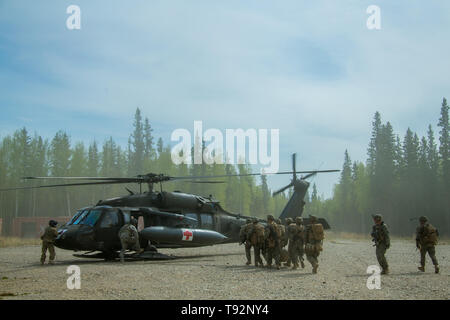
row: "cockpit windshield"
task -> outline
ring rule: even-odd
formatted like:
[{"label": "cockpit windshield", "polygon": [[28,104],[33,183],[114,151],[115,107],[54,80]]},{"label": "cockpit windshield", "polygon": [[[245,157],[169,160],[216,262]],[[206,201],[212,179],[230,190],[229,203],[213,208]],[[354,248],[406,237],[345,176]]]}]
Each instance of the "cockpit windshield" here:
[{"label": "cockpit windshield", "polygon": [[101,210],[91,210],[87,216],[82,220],[81,220],[80,224],[92,226],[94,226],[97,221],[99,218],[102,212]]},{"label": "cockpit windshield", "polygon": [[87,215],[88,211],[89,210],[83,210],[78,216],[74,217],[73,222],[71,221],[68,225],[72,224],[75,225],[79,224],[82,219]]}]

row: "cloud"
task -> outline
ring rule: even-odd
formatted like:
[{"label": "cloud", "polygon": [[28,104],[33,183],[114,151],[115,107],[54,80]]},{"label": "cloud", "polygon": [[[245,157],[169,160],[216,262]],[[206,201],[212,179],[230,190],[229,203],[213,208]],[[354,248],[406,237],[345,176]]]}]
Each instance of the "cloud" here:
[{"label": "cloud", "polygon": [[[324,161],[323,168],[341,168],[344,150],[348,149],[353,159],[364,161],[373,113],[380,111],[384,120],[390,120],[401,135],[408,126],[422,130],[430,123],[437,123],[440,99],[448,93],[450,62],[447,56],[450,44],[444,40],[449,26],[450,3],[439,1],[376,1],[381,8],[382,30],[372,32],[366,28],[367,8],[372,1],[331,2],[327,1],[237,1],[135,1],[132,6],[120,1],[100,2],[78,1],[82,12],[81,31],[69,31],[65,27],[67,1],[43,1],[38,3],[4,2],[0,3],[0,106],[5,115],[0,121],[4,133],[10,128],[33,124],[31,129],[50,136],[60,128],[66,128],[74,140],[102,140],[111,135],[125,145],[131,129],[134,110],[139,106],[150,120],[157,134],[168,142],[172,131],[178,128],[192,129],[194,120],[202,120],[207,128],[280,128],[281,168],[290,168],[290,154],[298,151],[302,169],[317,168]],[[329,195],[339,175],[329,175],[327,179],[318,176],[319,191]],[[285,180],[275,183],[273,189],[283,184]],[[22,119],[33,119],[31,124]]]}]

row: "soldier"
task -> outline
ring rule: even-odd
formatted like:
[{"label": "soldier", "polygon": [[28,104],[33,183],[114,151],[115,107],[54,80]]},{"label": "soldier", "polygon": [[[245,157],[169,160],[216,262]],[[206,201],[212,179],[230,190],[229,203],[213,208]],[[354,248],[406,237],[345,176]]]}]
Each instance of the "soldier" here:
[{"label": "soldier", "polygon": [[302,268],[305,268],[303,254],[304,256],[304,240],[305,236],[304,231],[303,220],[300,216],[295,218],[295,223],[292,223],[289,227],[289,233],[290,237],[289,244],[289,250],[291,258],[293,262],[293,269],[298,269],[298,261],[300,261]]},{"label": "soldier", "polygon": [[139,235],[137,229],[138,221],[132,217],[130,222],[121,227],[119,231],[119,236],[121,243],[122,248],[120,252],[120,258],[121,262],[124,262],[124,254],[126,250],[130,248],[139,253],[141,253],[145,250],[140,248]]},{"label": "soldier", "polygon": [[253,218],[252,225],[252,226],[249,231],[249,237],[251,245],[254,249],[254,255],[255,265],[256,267],[260,266],[263,267],[263,262],[261,258],[261,251],[263,250],[264,242],[265,242],[264,237],[264,227],[260,224],[256,218]]},{"label": "soldier", "polygon": [[46,253],[47,249],[49,250],[50,254],[49,260],[49,264],[54,264],[55,254],[54,242],[58,234],[56,227],[57,225],[57,221],[53,220],[49,220],[49,226],[45,229],[44,233],[41,237],[42,243],[42,249],[41,259],[40,261],[43,266],[46,258]]},{"label": "soldier", "polygon": [[280,267],[280,241],[281,235],[279,229],[276,224],[272,215],[267,215],[267,224],[265,232],[266,241],[267,263],[267,267],[271,269],[272,262],[274,258],[276,266],[279,271]]},{"label": "soldier", "polygon": [[319,264],[318,263],[318,257],[320,253],[323,249],[322,246],[322,242],[324,238],[323,227],[321,224],[317,223],[317,219],[314,215],[310,215],[310,224],[306,226],[305,237],[305,251],[307,259],[311,264],[313,268],[312,272],[316,275]]},{"label": "soldier", "polygon": [[240,245],[245,243],[245,252],[247,260],[246,265],[250,265],[251,263],[251,246],[252,246],[249,239],[249,232],[252,226],[252,222],[251,219],[247,219],[245,224],[241,226],[240,233],[239,238],[240,236]]},{"label": "soldier", "polygon": [[374,242],[376,247],[376,254],[378,262],[381,266],[382,270],[381,274],[388,274],[389,270],[388,263],[385,257],[386,250],[390,248],[390,241],[389,232],[386,225],[383,221],[381,214],[377,214],[372,216],[375,224],[372,229],[372,233],[371,234]]},{"label": "soldier", "polygon": [[290,239],[289,230],[289,226],[293,223],[293,219],[289,217],[285,221],[285,228],[286,234],[285,232],[286,241],[288,244],[288,258],[286,264],[285,262],[285,266],[290,267],[291,265],[292,260],[291,259],[291,254],[290,250],[291,246]]},{"label": "soldier", "polygon": [[437,244],[438,236],[439,235],[438,230],[429,223],[427,217],[423,216],[419,217],[420,225],[416,231],[416,245],[420,252],[420,262],[421,266],[417,268],[424,273],[425,271],[426,253],[428,253],[432,261],[435,268],[435,274],[439,273],[439,267],[438,262],[435,255],[435,245]]}]

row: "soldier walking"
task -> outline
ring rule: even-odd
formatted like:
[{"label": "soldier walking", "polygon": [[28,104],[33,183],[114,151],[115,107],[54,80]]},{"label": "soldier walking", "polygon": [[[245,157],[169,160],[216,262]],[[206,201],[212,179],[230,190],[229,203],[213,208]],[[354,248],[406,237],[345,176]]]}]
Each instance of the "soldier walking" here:
[{"label": "soldier walking", "polygon": [[240,236],[240,245],[245,243],[245,252],[247,260],[246,265],[250,265],[251,263],[251,245],[252,247],[249,237],[250,228],[251,229],[253,224],[251,219],[247,219],[245,224],[241,226],[240,233],[239,238]]},{"label": "soldier walking", "polygon": [[139,235],[137,229],[138,221],[132,217],[130,222],[121,227],[119,231],[119,236],[121,243],[122,248],[120,252],[120,258],[121,262],[124,262],[124,254],[127,249],[131,249],[139,253],[141,253],[145,250],[140,248]]},{"label": "soldier walking", "polygon": [[41,237],[42,243],[42,249],[41,260],[40,258],[41,265],[44,265],[44,263],[46,259],[46,251],[48,250],[50,254],[49,260],[49,264],[53,264],[54,263],[55,255],[55,251],[54,242],[58,235],[57,228],[56,230],[57,222],[58,221],[52,220],[49,221],[49,226],[45,229],[44,233]]},{"label": "soldier walking", "polygon": [[319,264],[318,261],[318,257],[320,253],[323,249],[322,244],[323,246],[324,233],[322,224],[317,223],[317,219],[314,215],[310,215],[310,224],[306,226],[305,237],[305,251],[307,259],[311,264],[313,268],[312,272],[316,275]]},{"label": "soldier walking", "polygon": [[286,264],[285,262],[285,266],[290,267],[292,262],[292,260],[291,256],[292,256],[291,252],[291,248],[292,246],[290,238],[291,238],[289,227],[293,222],[293,219],[289,217],[285,220],[286,225],[285,226],[285,232],[286,230],[285,236],[287,240],[286,241],[288,244],[288,258]]},{"label": "soldier walking", "polygon": [[293,263],[293,269],[297,269],[299,265],[298,262],[300,261],[302,268],[305,268],[303,254],[304,256],[304,240],[305,236],[303,223],[303,219],[300,217],[295,217],[295,223],[290,224],[288,228],[289,238],[290,236],[289,243],[289,248],[290,258]]},{"label": "soldier walking", "polygon": [[430,224],[427,217],[421,216],[419,219],[420,225],[416,230],[416,245],[420,252],[420,262],[421,266],[417,268],[424,273],[425,271],[426,254],[428,253],[432,261],[435,268],[435,274],[439,273],[439,267],[437,259],[435,255],[435,246],[437,243],[439,234],[437,229]]},{"label": "soldier walking", "polygon": [[379,214],[375,214],[377,215],[372,215],[375,224],[372,228],[372,231],[371,235],[375,244],[376,248],[376,255],[378,262],[381,266],[382,270],[381,274],[388,274],[389,270],[388,263],[385,256],[386,251],[390,246],[390,241],[389,232],[386,225],[383,221],[383,217]]},{"label": "soldier walking", "polygon": [[255,265],[256,267],[260,266],[263,267],[263,262],[261,258],[261,252],[263,251],[264,241],[265,243],[264,234],[264,227],[260,224],[256,218],[255,217],[252,221],[252,227],[250,228],[249,235],[250,242],[254,249],[254,257]]},{"label": "soldier walking", "polygon": [[280,267],[280,248],[281,250],[280,243],[280,234],[276,224],[272,215],[267,215],[267,224],[265,232],[266,240],[267,262],[267,267],[270,268],[272,267],[272,259],[274,259],[276,267],[279,271]]}]

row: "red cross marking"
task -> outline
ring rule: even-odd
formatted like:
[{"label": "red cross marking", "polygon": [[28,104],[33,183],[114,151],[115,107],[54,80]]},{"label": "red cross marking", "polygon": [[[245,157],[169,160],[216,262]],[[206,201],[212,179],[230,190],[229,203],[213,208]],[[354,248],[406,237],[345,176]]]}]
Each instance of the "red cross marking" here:
[{"label": "red cross marking", "polygon": [[185,232],[184,230],[183,237],[184,239],[182,240],[188,240],[189,242],[189,238],[193,236],[193,233],[188,230],[186,230]]}]

